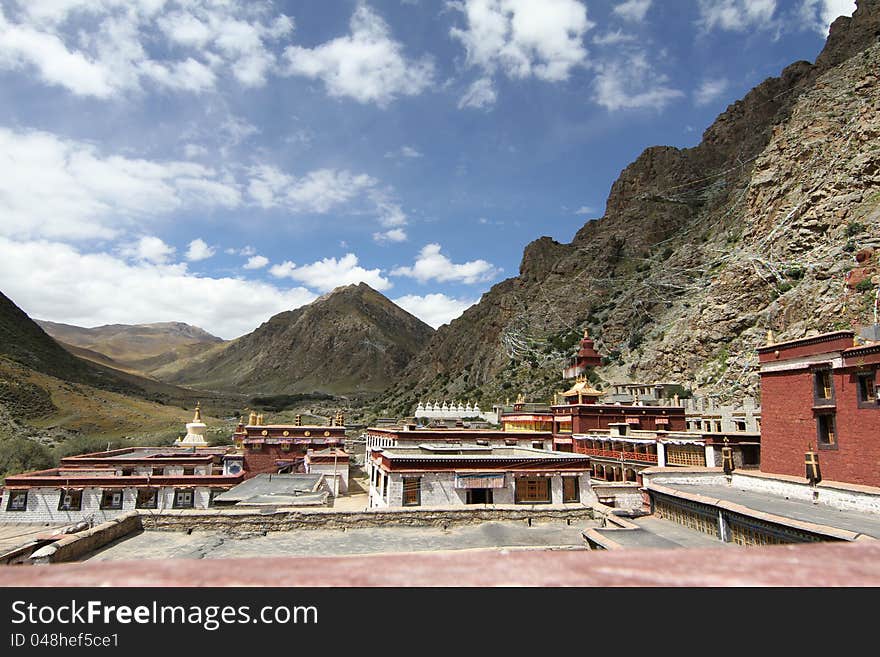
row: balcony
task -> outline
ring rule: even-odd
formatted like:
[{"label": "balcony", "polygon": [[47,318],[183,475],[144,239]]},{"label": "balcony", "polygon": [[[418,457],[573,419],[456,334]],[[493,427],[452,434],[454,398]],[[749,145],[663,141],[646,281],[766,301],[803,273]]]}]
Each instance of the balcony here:
[{"label": "balcony", "polygon": [[656,453],[643,453],[624,451],[599,449],[593,448],[587,448],[578,452],[586,455],[612,459],[618,461],[622,459],[625,461],[633,461],[657,464],[658,461]]}]

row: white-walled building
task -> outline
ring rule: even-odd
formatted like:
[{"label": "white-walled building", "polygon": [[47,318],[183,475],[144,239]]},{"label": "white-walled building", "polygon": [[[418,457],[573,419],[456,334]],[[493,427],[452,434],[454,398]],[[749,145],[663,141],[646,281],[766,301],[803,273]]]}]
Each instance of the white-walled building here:
[{"label": "white-walled building", "polygon": [[582,455],[519,447],[492,447],[477,445],[423,445],[374,448],[367,455],[372,464],[369,499],[371,508],[414,506],[455,506],[472,504],[523,505],[544,504],[553,505],[588,504],[596,499],[590,485],[589,458]]}]

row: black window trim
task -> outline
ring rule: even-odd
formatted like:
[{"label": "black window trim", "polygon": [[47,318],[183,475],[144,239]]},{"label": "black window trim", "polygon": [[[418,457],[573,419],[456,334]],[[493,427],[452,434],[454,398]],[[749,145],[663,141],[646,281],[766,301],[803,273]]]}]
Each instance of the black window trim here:
[{"label": "black window trim", "polygon": [[[23,491],[6,491],[7,503],[6,511],[13,512],[26,512],[29,498],[29,493],[28,489]],[[24,495],[24,504],[21,508],[16,507],[12,507],[12,500],[20,495]]]},{"label": "black window trim", "polygon": [[[66,489],[62,489],[60,493],[58,505],[58,511],[82,511],[82,496],[83,491],[69,491]],[[78,505],[65,508],[63,504],[64,499],[66,492],[70,492],[78,494]]]},{"label": "black window trim", "polygon": [[[100,506],[100,510],[122,510],[125,502],[124,491],[123,489],[102,489],[101,495]],[[120,492],[120,501],[118,506],[113,506],[115,505],[105,503],[106,495]]]}]

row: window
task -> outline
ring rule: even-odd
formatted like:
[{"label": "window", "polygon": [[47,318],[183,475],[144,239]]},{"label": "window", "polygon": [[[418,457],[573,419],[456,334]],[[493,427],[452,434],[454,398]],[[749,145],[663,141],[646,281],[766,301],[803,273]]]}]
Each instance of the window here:
[{"label": "window", "polygon": [[152,488],[148,489],[139,489],[137,493],[136,508],[149,509],[157,509],[158,489]]},{"label": "window", "polygon": [[877,407],[877,402],[875,378],[874,372],[857,374],[858,388],[858,401],[860,407]]},{"label": "window", "polygon": [[195,468],[193,467],[184,467],[183,471],[183,475],[186,476],[194,475],[195,473]]},{"label": "window", "polygon": [[403,506],[420,506],[420,478],[416,477],[403,478]]},{"label": "window", "polygon": [[825,413],[817,416],[818,447],[828,449],[837,447],[835,423],[835,415],[830,413]]},{"label": "window", "polygon": [[831,370],[826,369],[817,371],[814,373],[815,381],[815,399],[818,401],[829,401],[833,400],[833,387]]},{"label": "window", "polygon": [[562,477],[563,487],[563,503],[574,503],[580,501],[579,494],[578,477]]},{"label": "window", "polygon": [[80,510],[82,503],[82,491],[62,490],[59,501],[59,510]]},{"label": "window", "polygon": [[173,508],[194,508],[194,498],[192,490],[175,490]]},{"label": "window", "polygon": [[477,445],[482,446],[487,446],[489,445],[489,441],[487,440],[477,440],[476,443]]},{"label": "window", "polygon": [[8,491],[7,496],[8,498],[7,511],[25,511],[27,507],[27,498],[28,494],[27,491]]},{"label": "window", "polygon": [[516,446],[518,442],[514,439],[505,439],[505,445],[508,446]]},{"label": "window", "polygon": [[543,441],[533,441],[532,444],[532,448],[537,449],[543,449],[544,445]]},{"label": "window", "polygon": [[101,509],[116,509],[114,510],[122,509],[123,503],[123,492],[120,490],[106,490],[102,492],[101,505]]},{"label": "window", "polygon": [[152,476],[164,476],[164,467],[160,466],[157,466],[152,468]]},{"label": "window", "polygon": [[745,432],[747,429],[746,421],[742,420],[739,420],[735,421],[736,430],[741,432]]},{"label": "window", "polygon": [[487,489],[475,488],[473,489],[468,489],[466,493],[466,504],[470,505],[483,504],[493,504],[493,489]]},{"label": "window", "polygon": [[715,421],[715,432],[721,433],[722,431],[722,424],[720,420],[719,421]]},{"label": "window", "polygon": [[550,490],[550,479],[542,477],[521,477],[516,480],[516,503],[551,503]]}]

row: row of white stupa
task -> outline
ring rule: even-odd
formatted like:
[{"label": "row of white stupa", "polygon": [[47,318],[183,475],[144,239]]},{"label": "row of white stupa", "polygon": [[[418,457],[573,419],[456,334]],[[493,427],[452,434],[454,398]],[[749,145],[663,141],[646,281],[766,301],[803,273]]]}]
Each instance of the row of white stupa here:
[{"label": "row of white stupa", "polygon": [[472,414],[476,415],[480,414],[481,410],[478,404],[471,405],[469,401],[466,405],[460,402],[456,405],[455,403],[449,405],[447,402],[432,404],[430,401],[426,404],[419,402],[415,414],[417,418],[422,416],[429,417],[428,413],[457,413]]}]

